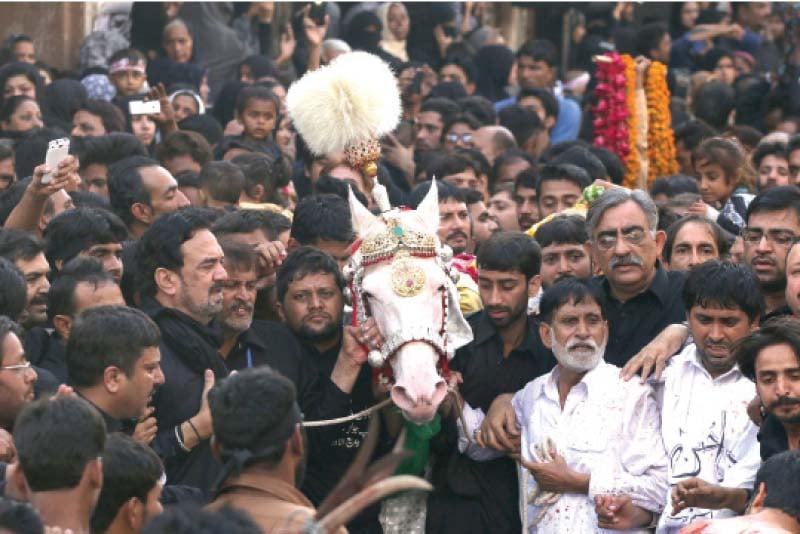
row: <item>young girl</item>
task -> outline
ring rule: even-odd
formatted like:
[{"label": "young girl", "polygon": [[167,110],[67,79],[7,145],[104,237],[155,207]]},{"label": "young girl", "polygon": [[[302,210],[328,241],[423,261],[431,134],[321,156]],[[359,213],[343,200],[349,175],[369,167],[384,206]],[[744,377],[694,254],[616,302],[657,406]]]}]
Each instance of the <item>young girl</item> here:
[{"label": "young girl", "polygon": [[745,153],[738,141],[732,138],[713,137],[704,141],[694,150],[692,158],[698,181],[698,187],[702,201],[692,206],[689,211],[717,221],[723,228],[737,236],[745,225],[747,208],[754,195],[737,191],[745,182],[745,174],[747,170]]},{"label": "young girl", "polygon": [[259,86],[250,86],[242,89],[238,96],[236,106],[236,120],[242,125],[243,129],[240,139],[259,146],[260,151],[267,153],[274,153],[277,149],[274,140],[274,136],[280,104],[277,96],[266,88]]}]

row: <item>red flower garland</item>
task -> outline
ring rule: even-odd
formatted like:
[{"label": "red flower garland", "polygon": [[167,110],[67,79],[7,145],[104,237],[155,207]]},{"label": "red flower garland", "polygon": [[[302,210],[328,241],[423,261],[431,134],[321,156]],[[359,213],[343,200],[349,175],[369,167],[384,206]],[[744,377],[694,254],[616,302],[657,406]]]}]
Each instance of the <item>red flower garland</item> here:
[{"label": "red flower garland", "polygon": [[596,74],[598,81],[595,91],[598,101],[597,105],[593,107],[594,144],[608,149],[615,153],[624,161],[630,152],[629,138],[626,120],[629,114],[626,95],[626,87],[625,64],[619,54],[613,53],[598,57]]}]

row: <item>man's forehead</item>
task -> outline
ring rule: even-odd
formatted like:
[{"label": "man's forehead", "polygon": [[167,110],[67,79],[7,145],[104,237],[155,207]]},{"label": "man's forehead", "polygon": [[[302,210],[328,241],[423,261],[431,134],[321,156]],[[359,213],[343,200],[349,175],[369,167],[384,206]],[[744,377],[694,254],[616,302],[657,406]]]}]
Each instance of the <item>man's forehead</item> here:
[{"label": "man's forehead", "polygon": [[336,281],[333,274],[326,272],[311,272],[295,276],[290,282],[288,287],[290,291],[294,290],[295,291],[322,288],[327,288],[331,287],[336,288]]},{"label": "man's forehead", "polygon": [[575,297],[571,297],[559,304],[555,311],[555,315],[566,314],[583,314],[592,313],[601,314],[601,308],[598,302],[592,297],[588,295],[585,295],[577,301]]},{"label": "man's forehead", "polygon": [[628,200],[618,205],[607,209],[603,214],[598,223],[597,230],[600,231],[608,229],[616,229],[636,225],[648,228],[647,218],[641,207],[634,200]]},{"label": "man's forehead", "polygon": [[440,214],[456,212],[463,211],[467,211],[467,207],[465,202],[456,200],[451,198],[450,199],[446,199],[439,202],[439,208]]},{"label": "man's forehead", "polygon": [[432,111],[426,111],[419,113],[417,121],[421,123],[434,124],[441,124],[442,120],[441,116],[438,112]]},{"label": "man's forehead", "polygon": [[541,248],[542,255],[556,253],[578,250],[583,251],[584,243],[552,243],[548,245]]},{"label": "man's forehead", "polygon": [[800,220],[794,210],[788,208],[777,211],[767,211],[752,213],[748,219],[747,223],[747,227],[751,229],[772,230],[788,230],[797,232],[800,231]]}]

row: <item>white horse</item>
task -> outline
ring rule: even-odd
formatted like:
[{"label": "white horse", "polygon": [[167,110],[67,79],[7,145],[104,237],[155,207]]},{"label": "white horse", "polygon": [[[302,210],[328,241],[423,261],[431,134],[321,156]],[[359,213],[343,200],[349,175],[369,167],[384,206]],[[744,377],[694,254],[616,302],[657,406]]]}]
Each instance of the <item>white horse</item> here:
[{"label": "white horse", "polygon": [[372,315],[386,340],[380,351],[372,351],[369,358],[370,364],[379,369],[386,380],[393,380],[391,398],[409,420],[419,424],[430,421],[447,393],[446,377],[449,362],[456,349],[472,340],[472,332],[460,311],[455,282],[458,273],[451,270],[448,264],[452,254],[449,248],[441,244],[437,236],[439,217],[437,188],[434,180],[429,192],[416,210],[396,208],[375,216],[350,193],[349,201],[354,229],[360,238],[346,270],[354,306],[354,322],[361,323]]}]

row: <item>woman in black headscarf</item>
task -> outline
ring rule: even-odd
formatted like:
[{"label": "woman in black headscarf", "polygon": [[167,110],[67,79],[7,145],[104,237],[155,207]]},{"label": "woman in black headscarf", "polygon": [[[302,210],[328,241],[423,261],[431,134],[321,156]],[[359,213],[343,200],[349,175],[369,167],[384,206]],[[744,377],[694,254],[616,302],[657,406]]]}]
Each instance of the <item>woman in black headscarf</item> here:
[{"label": "woman in black headscarf", "polygon": [[510,97],[506,89],[510,84],[509,79],[515,60],[514,54],[508,47],[501,45],[489,45],[480,49],[473,60],[478,68],[479,75],[476,87],[476,93],[494,102]]},{"label": "woman in black headscarf", "polygon": [[42,112],[45,125],[49,127],[56,127],[68,132],[72,130],[72,123],[73,115],[85,104],[87,97],[86,90],[82,83],[75,80],[61,79],[53,82],[43,90]]},{"label": "woman in black headscarf", "polygon": [[255,83],[265,78],[272,78],[277,80],[279,75],[275,65],[273,61],[266,57],[261,55],[251,55],[243,60],[239,67],[239,81],[250,84]]},{"label": "woman in black headscarf", "polygon": [[23,95],[29,96],[38,100],[42,95],[43,82],[38,70],[35,66],[27,63],[13,62],[0,67],[0,106],[3,100],[12,96]]},{"label": "woman in black headscarf", "polygon": [[362,11],[353,17],[346,29],[344,36],[344,40],[351,46],[353,50],[362,50],[373,54],[379,57],[388,63],[396,73],[401,63],[400,59],[392,55],[385,51],[379,46],[382,38],[383,26],[379,17],[374,13],[370,11]]}]

